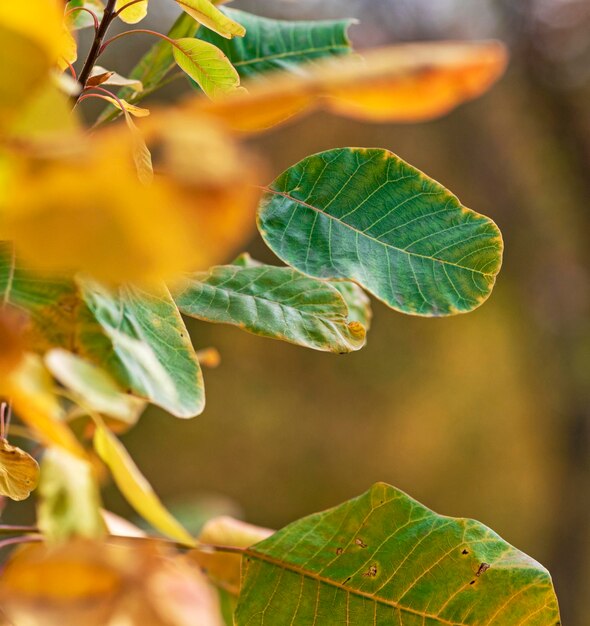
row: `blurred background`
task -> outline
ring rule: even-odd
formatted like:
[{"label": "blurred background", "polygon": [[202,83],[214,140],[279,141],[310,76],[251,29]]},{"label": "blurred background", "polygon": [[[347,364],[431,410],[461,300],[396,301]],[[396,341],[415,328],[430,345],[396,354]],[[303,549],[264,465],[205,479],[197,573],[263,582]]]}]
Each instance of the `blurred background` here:
[{"label": "blurred background", "polygon": [[[440,513],[477,518],[548,567],[554,576],[565,625],[587,626],[590,607],[588,584],[590,565],[590,111],[590,0],[245,0],[232,5],[258,14],[291,19],[358,17],[361,23],[350,31],[357,49],[410,40],[500,38],[510,46],[512,58],[507,76],[489,94],[435,122],[413,126],[367,125],[318,113],[260,137],[254,144],[270,162],[269,180],[308,154],[338,146],[387,147],[451,189],[466,205],[493,218],[503,231],[506,247],[504,266],[491,299],[474,313],[449,319],[431,320],[403,316],[374,301],[374,322],[366,349],[346,357],[323,354],[251,336],[229,327],[190,323],[196,347],[217,346],[223,359],[219,368],[205,371],[208,405],[204,415],[191,421],[176,420],[152,409],[123,440],[162,498],[184,517],[228,512],[275,529],[297,518],[354,497],[379,480],[393,484]],[[111,51],[103,64],[112,69],[127,71],[146,47],[139,36]],[[152,0],[153,25],[164,31],[176,16],[170,0]],[[260,260],[277,262],[258,238],[243,246]],[[107,491],[106,505],[117,512],[132,515],[114,490]]]}]

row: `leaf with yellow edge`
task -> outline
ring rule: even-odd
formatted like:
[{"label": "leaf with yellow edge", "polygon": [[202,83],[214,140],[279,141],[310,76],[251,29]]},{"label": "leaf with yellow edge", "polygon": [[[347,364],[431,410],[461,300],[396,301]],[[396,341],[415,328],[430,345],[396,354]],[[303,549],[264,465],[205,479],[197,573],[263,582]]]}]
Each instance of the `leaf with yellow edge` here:
[{"label": "leaf with yellow edge", "polygon": [[88,461],[74,456],[59,448],[50,448],[45,451],[41,465],[41,479],[39,485],[38,526],[50,542],[60,542],[75,537],[100,538],[106,533],[106,527],[102,517],[99,490],[92,466]]},{"label": "leaf with yellow edge", "polygon": [[239,75],[223,52],[213,45],[207,42],[191,38],[183,38],[174,40],[173,56],[176,62],[181,69],[200,86],[206,95],[214,100],[235,92],[239,89],[240,83]]},{"label": "leaf with yellow edge", "polygon": [[11,373],[4,381],[0,381],[0,392],[12,399],[13,409],[20,418],[38,437],[47,446],[56,446],[80,458],[85,458],[85,453],[75,436],[63,420],[65,416],[53,389],[53,382],[40,357],[33,354],[26,354],[18,368]]},{"label": "leaf with yellow edge", "polygon": [[506,66],[507,56],[504,46],[499,41],[481,42],[440,42],[413,44],[404,44],[373,50],[365,54],[363,59],[353,55],[340,60],[329,59],[319,62],[302,75],[278,73],[272,81],[245,83],[246,91],[212,103],[204,100],[188,105],[207,111],[237,131],[254,132],[271,127],[307,110],[320,107],[347,117],[377,122],[418,122],[444,115],[461,103],[480,96],[501,76]]},{"label": "leaf with yellow edge", "polygon": [[[115,11],[119,12],[119,16],[122,21],[129,24],[134,24],[139,22],[146,17],[148,9],[148,0],[142,0],[138,2],[132,2],[132,0],[117,0],[115,4]],[[128,8],[124,8],[128,5]]]},{"label": "leaf with yellow edge", "polygon": [[132,424],[136,422],[146,403],[138,398],[123,393],[118,385],[106,371],[72,353],[62,349],[56,348],[48,352],[45,356],[45,364],[56,379],[76,396],[80,401],[83,408],[87,408],[98,413]]},{"label": "leaf with yellow edge", "polygon": [[235,595],[239,594],[242,557],[238,554],[219,550],[208,550],[207,545],[247,548],[267,538],[275,532],[271,529],[260,527],[226,516],[210,519],[203,528],[197,539],[202,546],[190,552],[190,558],[201,566],[214,584]]},{"label": "leaf with yellow edge", "polygon": [[210,0],[176,0],[183,10],[201,24],[225,38],[230,39],[235,36],[242,37],[246,34],[246,30],[243,26],[215,7]]},{"label": "leaf with yellow edge", "polygon": [[144,108],[131,104],[123,99],[116,99],[105,95],[105,99],[118,108],[124,112],[126,112],[136,117],[147,117],[150,113],[149,109]]},{"label": "leaf with yellow edge", "polygon": [[28,453],[17,447],[10,445],[5,438],[0,437],[0,495],[8,497],[16,501],[20,501],[28,498],[31,492],[36,488],[39,478],[39,467],[37,461]]},{"label": "leaf with yellow edge", "polygon": [[92,77],[103,75],[107,75],[105,79],[99,83],[108,85],[126,87],[130,89],[132,94],[143,91],[143,83],[139,79],[127,78],[113,71],[105,69],[104,67],[98,66],[94,66],[93,70],[91,71],[90,78],[87,84],[91,84]]},{"label": "leaf with yellow edge", "polygon": [[169,537],[187,546],[194,546],[195,541],[182,526],[165,508],[146,479],[141,473],[126,450],[116,437],[109,432],[104,425],[98,423],[94,438],[94,445],[97,453],[111,471],[115,482],[127,500],[141,516],[155,528]]}]

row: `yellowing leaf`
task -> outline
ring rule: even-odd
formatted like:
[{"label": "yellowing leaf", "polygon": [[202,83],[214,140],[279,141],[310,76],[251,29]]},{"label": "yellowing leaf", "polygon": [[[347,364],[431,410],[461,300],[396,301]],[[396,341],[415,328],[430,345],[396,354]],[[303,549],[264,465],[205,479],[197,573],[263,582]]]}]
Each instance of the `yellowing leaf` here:
[{"label": "yellowing leaf", "polygon": [[240,85],[240,79],[237,72],[223,52],[213,45],[207,42],[192,38],[183,38],[174,40],[173,54],[175,61],[182,70],[197,83],[208,97],[215,100],[225,95],[236,92]]},{"label": "yellowing leaf", "polygon": [[244,27],[223,13],[212,4],[210,0],[176,0],[177,3],[192,17],[198,22],[217,33],[223,37],[230,39],[235,36],[243,37],[246,32]]},{"label": "yellowing leaf", "polygon": [[[13,370],[17,367],[24,353],[23,329],[25,320],[16,309],[10,308],[3,306],[0,310],[0,378],[6,377]],[[0,276],[0,285],[2,281]]]},{"label": "yellowing leaf", "polygon": [[[120,11],[119,16],[121,20],[129,24],[135,24],[142,20],[147,15],[148,7],[148,0],[144,0],[131,4],[131,0],[118,0],[115,4],[115,10]],[[127,8],[123,8],[128,4],[131,5]]]},{"label": "yellowing leaf", "polygon": [[144,108],[131,104],[123,99],[116,99],[105,95],[105,99],[122,111],[127,112],[136,117],[147,117],[150,113],[149,109]]},{"label": "yellowing leaf", "polygon": [[35,489],[38,483],[39,477],[39,467],[36,460],[31,456],[20,448],[10,445],[6,439],[0,437],[0,495],[5,496],[17,501],[23,500],[29,497],[31,491]]},{"label": "yellowing leaf", "polygon": [[116,86],[127,87],[131,89],[135,92],[139,92],[143,90],[143,83],[139,80],[125,77],[115,72],[106,69],[100,66],[94,66],[90,76],[94,77],[102,75],[108,75],[105,80],[100,83],[103,84]]},{"label": "yellowing leaf", "polygon": [[208,577],[217,585],[233,594],[238,595],[240,588],[241,564],[242,558],[240,554],[211,550],[207,550],[206,544],[220,546],[229,546],[241,548],[247,548],[269,537],[274,531],[266,528],[258,527],[230,517],[224,516],[209,520],[203,528],[198,538],[199,542],[204,545],[190,552],[190,558],[197,562],[206,572]]},{"label": "yellowing leaf", "polygon": [[145,405],[142,400],[123,393],[117,384],[105,371],[72,353],[59,348],[49,351],[45,356],[45,362],[48,368],[56,379],[79,398],[83,406],[104,415],[132,424],[136,422]]},{"label": "yellowing leaf", "polygon": [[48,448],[45,453],[41,465],[41,479],[39,485],[38,525],[49,541],[60,542],[75,537],[97,538],[105,535],[105,525],[101,515],[99,490],[92,466],[88,461],[78,458],[59,448]]},{"label": "yellowing leaf", "polygon": [[77,42],[72,33],[68,28],[64,26],[62,32],[62,41],[60,51],[61,56],[58,60],[59,67],[64,70],[70,65],[74,63],[77,59]]},{"label": "yellowing leaf", "polygon": [[85,453],[75,437],[63,420],[64,416],[63,411],[56,396],[53,391],[53,383],[39,356],[32,354],[26,354],[18,368],[5,380],[0,382],[1,392],[12,399],[14,411],[22,421],[26,423],[46,446],[57,446],[80,458],[85,458]]},{"label": "yellowing leaf", "polygon": [[194,540],[180,524],[165,508],[146,479],[141,473],[121,443],[102,425],[98,425],[94,438],[94,446],[99,456],[111,471],[115,482],[125,497],[138,513],[158,530],[173,539],[188,546],[194,545]]},{"label": "yellowing leaf", "polygon": [[250,132],[268,128],[308,109],[320,107],[348,117],[379,122],[417,122],[443,115],[461,103],[479,96],[487,90],[503,73],[506,63],[506,51],[502,44],[495,42],[436,42],[420,44],[405,44],[370,51],[363,59],[353,56],[338,60],[331,59],[318,63],[302,75],[278,74],[270,81],[246,83],[247,90],[215,102],[199,101],[197,106],[223,120],[227,125],[236,130]]}]

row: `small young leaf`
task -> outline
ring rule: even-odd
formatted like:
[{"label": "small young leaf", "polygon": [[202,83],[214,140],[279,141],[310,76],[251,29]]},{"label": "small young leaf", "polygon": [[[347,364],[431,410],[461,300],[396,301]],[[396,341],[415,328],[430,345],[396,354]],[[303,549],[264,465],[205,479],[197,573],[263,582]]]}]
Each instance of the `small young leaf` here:
[{"label": "small young leaf", "polygon": [[[113,71],[108,70],[100,66],[95,66],[91,72],[89,80],[86,85],[91,84],[92,77],[108,75],[101,83],[102,84],[116,86],[127,87],[131,90],[130,94],[141,92],[143,89],[143,84],[139,79],[127,78]],[[124,100],[124,97],[120,97],[121,100]]]},{"label": "small young leaf", "polygon": [[259,208],[259,228],[265,241],[281,259],[310,276],[353,280],[391,307],[405,313],[427,316],[444,316],[470,311],[482,304],[490,294],[501,265],[503,244],[500,232],[491,220],[464,207],[455,196],[441,185],[387,150],[342,148],[310,156],[286,171],[268,188]]},{"label": "small young leaf", "polygon": [[328,626],[347,623],[352,626],[402,624],[410,626],[429,625],[452,625],[557,626],[560,622],[558,604],[549,574],[544,567],[500,538],[496,533],[477,521],[438,515],[397,489],[378,483],[363,495],[334,508],[299,520],[245,551],[242,586],[235,623],[240,626],[265,623]]},{"label": "small young leaf", "polygon": [[48,448],[44,455],[41,466],[41,477],[39,488],[38,525],[49,541],[56,542],[67,540],[73,537],[100,538],[105,534],[106,528],[101,514],[99,489],[93,473],[93,469],[88,461],[70,454],[66,451],[58,448]]},{"label": "small young leaf", "polygon": [[16,501],[20,501],[28,498],[30,494],[37,486],[39,478],[39,467],[37,461],[28,453],[17,447],[10,445],[6,439],[0,436],[0,496],[6,496]]},{"label": "small young leaf", "polygon": [[[147,14],[148,8],[148,0],[142,0],[139,2],[133,2],[130,0],[117,0],[115,4],[115,10],[120,11],[119,16],[122,21],[129,24],[134,24],[144,19]],[[128,8],[124,8],[128,5]]]},{"label": "small young leaf", "polygon": [[235,36],[242,37],[246,34],[246,29],[236,21],[216,8],[210,0],[176,0],[183,10],[201,24],[225,38],[230,39]]},{"label": "small young leaf", "polygon": [[188,546],[193,546],[195,542],[185,529],[178,523],[164,507],[146,479],[141,473],[121,443],[102,425],[98,425],[94,438],[94,445],[97,453],[111,471],[116,484],[128,501],[143,518],[165,535]]},{"label": "small young leaf", "polygon": [[229,265],[214,267],[209,272],[191,276],[174,298],[182,313],[206,321],[232,324],[258,335],[281,340],[318,350],[345,353],[360,349],[365,343],[365,328],[359,323],[348,319],[348,308],[341,294],[332,284],[305,276],[290,268],[265,265],[242,267]]},{"label": "small young leaf", "polygon": [[198,84],[209,98],[215,99],[234,92],[239,88],[240,80],[237,72],[223,52],[213,45],[197,39],[184,38],[175,40],[173,51],[176,62],[183,71]]}]

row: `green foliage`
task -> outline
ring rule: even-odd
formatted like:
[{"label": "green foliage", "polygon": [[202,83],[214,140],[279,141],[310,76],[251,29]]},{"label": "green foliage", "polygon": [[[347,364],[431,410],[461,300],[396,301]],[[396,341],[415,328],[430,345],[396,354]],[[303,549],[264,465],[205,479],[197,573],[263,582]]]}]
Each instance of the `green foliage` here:
[{"label": "green foliage", "polygon": [[351,53],[351,46],[347,34],[348,29],[353,22],[352,20],[317,21],[302,21],[292,22],[265,18],[237,10],[226,8],[224,12],[247,29],[244,37],[228,40],[207,29],[198,33],[199,38],[214,44],[225,53],[242,78],[253,78],[271,71],[299,71],[301,65],[328,57],[336,57]]},{"label": "green foliage", "polygon": [[385,484],[377,484],[362,496],[329,510],[299,520],[245,551],[244,580],[236,615],[237,624],[315,624],[325,626],[337,623],[416,626],[424,624],[516,626],[525,623],[535,626],[556,626],[560,623],[557,603],[549,574],[542,566],[504,541],[494,532],[476,521],[438,515],[400,491]]},{"label": "green foliage", "polygon": [[431,316],[449,315],[469,311],[477,307],[489,296],[501,264],[502,242],[499,231],[492,221],[462,206],[457,198],[439,184],[388,151],[346,148],[334,150],[306,158],[280,176],[267,190],[259,211],[259,227],[264,239],[278,256],[304,273],[320,278],[341,278],[354,280],[391,307],[406,313]]}]

